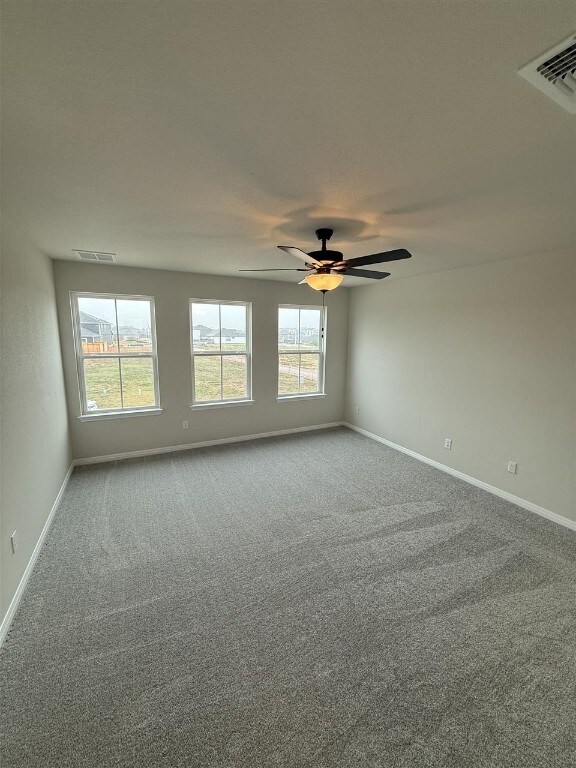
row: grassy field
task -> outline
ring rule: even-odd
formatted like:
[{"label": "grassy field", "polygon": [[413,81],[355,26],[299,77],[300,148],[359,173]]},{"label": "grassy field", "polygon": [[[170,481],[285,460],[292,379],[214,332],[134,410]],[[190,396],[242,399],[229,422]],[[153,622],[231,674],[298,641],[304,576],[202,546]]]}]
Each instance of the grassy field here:
[{"label": "grassy field", "polygon": [[319,361],[319,356],[314,354],[302,354],[304,355],[282,353],[279,357],[279,380],[278,391],[280,395],[287,394],[310,393],[318,392],[319,386],[319,373],[318,369]]},{"label": "grassy field", "polygon": [[244,352],[246,351],[246,346],[245,344],[230,342],[223,340],[220,347],[219,343],[214,343],[211,341],[200,341],[196,340],[193,344],[194,352],[198,353],[207,352],[233,351]]},{"label": "grassy field", "polygon": [[[87,400],[95,402],[98,410],[103,410],[136,407],[151,407],[155,406],[153,366],[151,358],[123,358],[121,362],[122,380],[122,398],[120,384],[119,361],[115,359],[84,360],[84,372]],[[195,402],[204,402],[223,399],[241,399],[247,397],[246,364],[244,355],[225,356],[222,362],[224,383],[221,387],[220,358],[215,356],[195,356]],[[280,358],[279,383],[279,394],[313,393],[318,391],[318,356],[281,353]]]},{"label": "grassy field", "polygon": [[155,406],[153,368],[151,358],[137,358],[129,359],[125,358],[121,360],[122,380],[122,398],[120,390],[120,372],[118,359],[84,360],[84,373],[87,399],[96,402],[98,410],[137,407]]},{"label": "grassy field", "polygon": [[284,343],[279,343],[279,352],[286,352],[290,351],[297,352],[318,352],[319,348],[317,343],[310,343],[308,344],[304,342],[292,344],[282,342]]},{"label": "grassy field", "polygon": [[226,399],[241,399],[247,397],[246,357],[242,356],[226,356],[221,359],[219,356],[196,356],[194,364],[195,380],[195,401],[199,402]]}]

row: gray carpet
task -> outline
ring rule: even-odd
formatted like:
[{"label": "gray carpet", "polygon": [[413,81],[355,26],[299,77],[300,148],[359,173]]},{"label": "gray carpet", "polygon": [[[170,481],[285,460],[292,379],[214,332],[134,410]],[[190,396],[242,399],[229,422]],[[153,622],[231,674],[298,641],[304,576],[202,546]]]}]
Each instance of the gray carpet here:
[{"label": "gray carpet", "polygon": [[1,656],[2,768],[122,766],[378,768],[566,768],[576,765],[576,534],[347,430],[339,429],[76,469]]}]

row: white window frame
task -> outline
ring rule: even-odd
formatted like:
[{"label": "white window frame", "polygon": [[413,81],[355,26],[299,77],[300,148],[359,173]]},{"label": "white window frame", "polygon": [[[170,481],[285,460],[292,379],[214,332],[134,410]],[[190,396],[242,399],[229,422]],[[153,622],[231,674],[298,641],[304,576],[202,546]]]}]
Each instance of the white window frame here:
[{"label": "white window frame", "polygon": [[[189,300],[189,321],[191,360],[192,383],[192,404],[190,408],[199,409],[251,404],[254,402],[252,397],[252,302],[241,301],[217,300],[196,298]],[[193,313],[192,304],[225,305],[246,307],[246,351],[195,351],[193,335]],[[221,394],[223,389],[222,365],[223,357],[230,356],[246,356],[246,397],[234,399],[230,398],[207,401],[205,400],[197,401],[195,397],[195,357],[208,357],[215,356],[221,358]],[[222,312],[219,308],[219,318]],[[223,326],[220,320],[220,328]]]},{"label": "white window frame", "polygon": [[[109,418],[142,414],[158,413],[162,411],[160,404],[156,332],[155,309],[154,296],[84,292],[71,291],[70,295],[73,329],[81,412],[80,420],[88,420],[102,418]],[[137,352],[83,353],[82,348],[79,302],[80,298],[148,301],[150,306],[152,352]],[[155,404],[151,406],[131,406],[126,408],[110,409],[93,411],[87,409],[87,401],[83,362],[87,359],[121,359],[124,358],[152,358],[153,370]],[[119,362],[120,394],[122,402],[122,368]],[[117,332],[118,326],[117,306],[115,306]],[[118,337],[118,347],[121,342]]]},{"label": "white window frame", "polygon": [[[280,304],[278,307],[278,320],[281,309],[316,310],[320,311],[320,328],[319,349],[302,351],[298,350],[280,350],[279,345],[278,333],[279,329],[277,320],[277,337],[276,341],[277,347],[277,401],[305,400],[325,397],[325,376],[327,309],[325,306],[311,305],[287,304]],[[279,375],[280,355],[290,355],[288,354],[301,355],[311,354],[319,356],[318,377],[318,390],[315,392],[302,392],[286,394],[280,394],[279,389],[280,382]]]}]

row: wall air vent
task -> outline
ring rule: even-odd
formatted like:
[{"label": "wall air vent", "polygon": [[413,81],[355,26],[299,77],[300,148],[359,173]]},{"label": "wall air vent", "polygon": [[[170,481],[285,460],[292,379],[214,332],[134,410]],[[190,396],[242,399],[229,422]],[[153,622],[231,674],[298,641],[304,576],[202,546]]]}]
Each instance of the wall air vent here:
[{"label": "wall air vent", "polygon": [[570,113],[576,114],[576,34],[572,34],[567,40],[560,43],[520,69],[519,74],[555,101]]},{"label": "wall air vent", "polygon": [[92,262],[96,262],[117,263],[117,255],[114,253],[110,253],[93,251],[74,249],[72,250],[77,254],[79,259]]}]

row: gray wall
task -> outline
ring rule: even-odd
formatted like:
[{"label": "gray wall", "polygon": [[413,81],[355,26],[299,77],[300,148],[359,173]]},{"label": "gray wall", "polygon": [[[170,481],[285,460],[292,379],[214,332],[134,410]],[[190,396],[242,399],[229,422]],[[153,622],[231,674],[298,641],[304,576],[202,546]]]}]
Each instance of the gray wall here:
[{"label": "gray wall", "polygon": [[[229,278],[206,275],[58,261],[54,264],[62,346],[74,458],[82,458],[185,444],[340,421],[343,417],[344,404],[349,290],[340,289],[328,295],[326,399],[277,403],[277,308],[280,303],[321,305],[321,295],[305,286],[289,283],[234,277]],[[149,295],[155,298],[161,406],[164,410],[161,414],[87,422],[77,420],[80,410],[70,308],[70,291],[83,291]],[[253,351],[253,395],[256,404],[192,411],[190,407],[192,395],[189,321],[189,298],[252,301]],[[184,420],[189,421],[189,430],[181,429]]]},{"label": "gray wall", "polygon": [[[507,260],[351,290],[346,420],[357,426],[575,521],[576,461],[576,256],[575,252]],[[506,473],[507,461],[518,461],[518,475]],[[445,436],[454,439],[451,453],[442,447]]]},{"label": "gray wall", "polygon": [[[4,219],[2,234],[1,267],[1,438],[0,519],[1,531],[1,616],[4,617],[52,507],[70,464],[69,437],[51,260],[24,239]],[[17,530],[18,546],[15,555],[11,552],[10,535]]]}]

